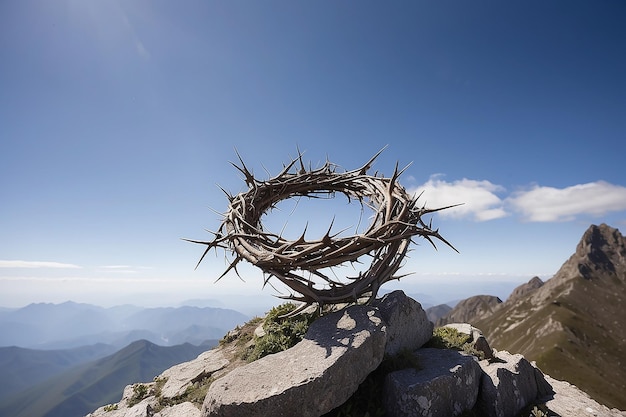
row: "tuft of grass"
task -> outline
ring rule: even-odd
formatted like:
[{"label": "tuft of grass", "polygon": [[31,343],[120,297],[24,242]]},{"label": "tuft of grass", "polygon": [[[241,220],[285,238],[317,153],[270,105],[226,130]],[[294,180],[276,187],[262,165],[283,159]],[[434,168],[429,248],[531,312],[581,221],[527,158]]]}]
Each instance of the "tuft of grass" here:
[{"label": "tuft of grass", "polygon": [[104,406],[103,410],[106,412],[110,412],[118,409],[118,404],[109,404],[105,406]]},{"label": "tuft of grass", "polygon": [[518,413],[516,417],[558,417],[558,414],[556,414],[547,408],[546,404],[537,404],[535,403],[524,408]]},{"label": "tuft of grass", "polygon": [[465,352],[466,353],[477,357],[480,359],[484,359],[484,353],[475,349],[471,341],[471,336],[460,332],[454,328],[446,327],[439,327],[434,329],[432,338],[428,341],[424,347],[443,349],[452,349]]},{"label": "tuft of grass", "polygon": [[186,402],[190,402],[198,408],[201,408],[205,397],[211,384],[214,380],[213,376],[208,376],[190,385],[185,389],[185,392],[178,396],[170,398],[164,398],[161,393],[162,387],[167,379],[158,379],[157,382],[158,389],[155,389],[153,393],[156,399],[156,405],[153,409],[154,412],[160,412],[164,407],[169,407]]},{"label": "tuft of grass", "polygon": [[134,384],[132,388],[133,388],[133,395],[127,400],[127,404],[129,408],[137,404],[147,397],[149,392],[147,385],[139,383],[140,384]]},{"label": "tuft of grass", "polygon": [[285,316],[296,309],[296,305],[292,303],[285,303],[271,309],[267,314],[263,322],[263,328],[265,335],[261,337],[254,336],[254,346],[247,349],[242,352],[242,359],[251,362],[261,358],[270,354],[277,353],[289,349],[302,340],[309,327],[316,319],[320,317],[319,313],[303,313],[299,315],[291,317]]},{"label": "tuft of grass", "polygon": [[245,331],[251,328],[253,329],[259,325],[263,320],[262,318],[258,317],[254,317],[242,326],[237,326],[232,330],[227,333],[223,338],[219,340],[219,346],[223,346],[235,342],[239,345],[242,345],[253,339],[251,332]]}]

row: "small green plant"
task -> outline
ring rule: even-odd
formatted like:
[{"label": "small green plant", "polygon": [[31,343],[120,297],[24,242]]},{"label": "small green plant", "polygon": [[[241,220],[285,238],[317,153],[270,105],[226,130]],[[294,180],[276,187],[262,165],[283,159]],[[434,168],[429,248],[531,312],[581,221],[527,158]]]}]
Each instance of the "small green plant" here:
[{"label": "small green plant", "polygon": [[443,349],[451,349],[462,350],[463,345],[470,341],[471,339],[470,335],[464,334],[453,328],[449,327],[439,327],[434,329],[433,335],[426,346],[429,347]]},{"label": "small green plant", "polygon": [[476,356],[484,360],[484,353],[476,350],[471,342],[471,336],[467,334],[462,333],[455,329],[450,327],[439,327],[434,329],[433,336],[427,343],[425,347],[444,349],[452,349],[462,351],[468,354]]},{"label": "small green plant", "polygon": [[242,358],[250,362],[261,358],[267,355],[280,352],[289,349],[302,340],[311,323],[319,317],[319,313],[304,313],[291,317],[287,315],[296,309],[296,305],[292,303],[285,303],[271,309],[267,314],[263,324],[263,328],[265,335],[261,337],[254,336],[254,347],[242,353]]},{"label": "small green plant", "polygon": [[148,394],[148,387],[144,384],[133,384],[133,394],[127,401],[127,406],[131,407],[137,404],[143,400]]},{"label": "small green plant", "polygon": [[548,417],[548,415],[545,411],[541,409],[536,406],[535,405],[531,411],[531,416],[534,417]]},{"label": "small green plant", "polygon": [[161,391],[163,387],[167,381],[168,377],[155,377],[154,380],[154,384],[151,389],[150,391],[150,395],[156,396],[160,396],[161,395]]},{"label": "small green plant", "polygon": [[[162,396],[161,391],[162,385],[158,390],[155,396],[156,398],[156,404],[153,410],[155,413],[161,411],[164,407],[169,407],[186,402],[191,402],[199,408],[201,408],[209,388],[214,379],[212,376],[208,376],[189,385],[182,394],[174,397],[170,397],[166,398]],[[157,379],[157,386],[160,381]],[[165,379],[162,380],[164,384]]]},{"label": "small green plant", "polygon": [[104,406],[104,408],[103,408],[105,412],[110,412],[118,409],[118,405],[116,404],[111,404]]},{"label": "small green plant", "polygon": [[201,407],[211,384],[214,380],[214,378],[210,377],[191,385],[187,387],[184,394],[183,394],[180,402],[185,402],[185,401],[193,403],[200,407]]},{"label": "small green plant", "polygon": [[532,406],[530,405],[521,410],[519,414],[515,417],[552,417],[557,415],[552,412],[547,408],[545,404],[533,404]]}]

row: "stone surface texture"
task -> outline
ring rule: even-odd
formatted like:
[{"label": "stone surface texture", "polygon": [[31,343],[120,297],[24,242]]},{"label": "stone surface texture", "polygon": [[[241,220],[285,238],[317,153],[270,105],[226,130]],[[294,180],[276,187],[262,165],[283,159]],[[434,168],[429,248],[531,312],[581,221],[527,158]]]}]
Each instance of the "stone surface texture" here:
[{"label": "stone surface texture", "polygon": [[385,408],[389,417],[438,416],[457,416],[474,407],[479,393],[479,383],[481,375],[481,369],[476,358],[454,350],[425,348],[417,350],[415,354],[422,369],[407,369],[390,373],[385,380],[384,391]]},{"label": "stone surface texture", "polygon": [[364,306],[353,306],[325,316],[313,323],[302,341],[292,348],[282,352],[268,356],[236,369],[214,382],[209,389],[203,405],[203,416],[209,417],[264,416],[288,416],[317,417],[344,403],[356,390],[370,372],[376,369],[384,357],[386,338],[384,322],[375,308]]},{"label": "stone surface texture", "polygon": [[549,409],[560,416],[565,417],[622,417],[626,416],[626,411],[622,411],[615,409],[611,409],[598,403],[587,394],[568,382],[554,379],[547,375],[545,375],[546,382],[554,389],[554,393],[544,398],[543,400]]},{"label": "stone surface texture", "polygon": [[182,395],[190,385],[220,370],[229,364],[229,360],[224,357],[222,351],[214,349],[200,354],[197,359],[177,365],[163,372],[159,377],[167,380],[161,390],[161,395],[166,398],[173,398]]},{"label": "stone surface texture", "polygon": [[171,407],[165,408],[159,412],[153,415],[152,417],[201,417],[201,410],[196,407],[190,402],[182,402],[184,403],[177,404]]},{"label": "stone surface texture", "polygon": [[536,399],[548,395],[550,389],[541,372],[527,361],[522,355],[517,354],[513,355],[505,351],[494,353],[496,360],[491,362],[487,361],[481,361],[482,372],[481,390],[477,405],[483,416],[496,417],[514,416],[528,405],[533,403]]},{"label": "stone surface texture", "polygon": [[92,413],[88,414],[87,417],[152,417],[154,413],[152,411],[156,404],[154,397],[149,397],[131,407],[128,407],[126,401],[128,397],[125,396],[117,405],[118,409],[109,410],[105,410],[105,407],[100,407]]},{"label": "stone surface texture", "polygon": [[403,350],[414,350],[424,345],[432,336],[433,328],[433,324],[428,318],[426,313],[418,302],[407,296],[401,291],[395,291],[385,295],[380,299],[376,301],[371,305],[379,310],[381,315],[387,326],[387,340],[385,353],[392,356]]}]

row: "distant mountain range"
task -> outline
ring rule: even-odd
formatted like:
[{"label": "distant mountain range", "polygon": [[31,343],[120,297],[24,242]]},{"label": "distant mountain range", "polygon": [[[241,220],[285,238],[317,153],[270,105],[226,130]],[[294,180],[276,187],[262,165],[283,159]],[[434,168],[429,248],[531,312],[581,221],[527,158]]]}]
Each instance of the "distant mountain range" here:
[{"label": "distant mountain range", "polygon": [[623,304],[626,297],[626,238],[615,228],[604,224],[590,226],[577,245],[575,253],[566,261],[555,275],[544,283],[536,277],[515,289],[504,303],[494,297],[476,296],[459,303],[456,307],[439,319],[438,324],[460,321],[466,321],[481,329],[494,348],[523,354],[527,359],[536,361],[539,367],[554,378],[566,380],[587,392],[597,401],[622,410],[626,410],[626,309]]},{"label": "distant mountain range", "polygon": [[[171,366],[194,359],[201,353],[210,349],[217,344],[217,339],[200,346],[195,346],[187,343],[182,345],[165,347],[156,345],[145,340],[139,340],[113,354],[99,359],[78,365],[39,382],[27,389],[0,400],[0,416],[23,417],[80,417],[103,405],[119,401],[125,386],[138,381],[149,381]],[[79,357],[101,354],[100,347],[92,347],[59,352],[34,351],[17,348],[2,348],[12,350],[14,364],[5,357],[1,362],[3,371],[3,389],[24,375],[25,369],[20,369],[20,361],[29,361],[34,364],[43,372],[55,367],[54,361],[75,360]]]},{"label": "distant mountain range", "polygon": [[3,376],[0,380],[0,402],[23,390],[64,372],[75,366],[96,360],[113,353],[117,350],[112,345],[98,344],[63,350],[38,350],[22,348],[13,346],[0,348],[0,366]]},{"label": "distant mountain range", "polygon": [[145,308],[128,305],[106,308],[85,304],[67,302],[60,304],[32,304],[20,309],[0,309],[0,347],[0,367],[2,374],[0,381],[0,416],[23,417],[46,416],[81,416],[103,404],[118,401],[125,385],[137,381],[148,381],[172,365],[195,358],[198,354],[216,345],[218,340],[234,327],[247,321],[249,317],[234,310],[209,307]]},{"label": "distant mountain range", "polygon": [[37,349],[65,349],[101,343],[111,345],[119,349],[136,340],[144,339],[163,346],[170,346],[184,343],[199,344],[208,339],[218,339],[234,327],[247,321],[249,317],[235,310],[208,307],[146,308],[128,305],[106,308],[85,304],[67,302],[60,304],[39,303],[12,310],[6,309],[0,310],[0,346],[16,346]]}]

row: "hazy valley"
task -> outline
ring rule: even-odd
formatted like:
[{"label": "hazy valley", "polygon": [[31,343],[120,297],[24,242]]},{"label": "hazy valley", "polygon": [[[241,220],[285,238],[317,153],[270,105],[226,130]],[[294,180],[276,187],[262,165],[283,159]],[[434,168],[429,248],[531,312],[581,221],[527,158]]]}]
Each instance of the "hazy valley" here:
[{"label": "hazy valley", "polygon": [[119,399],[125,385],[140,380],[149,380],[171,366],[191,359],[216,345],[218,340],[232,328],[248,320],[248,316],[234,310],[208,307],[144,308],[130,305],[107,308],[70,302],[59,304],[32,304],[20,309],[1,309],[0,315],[0,365],[3,370],[3,379],[0,383],[0,416],[80,416],[99,406]]}]

